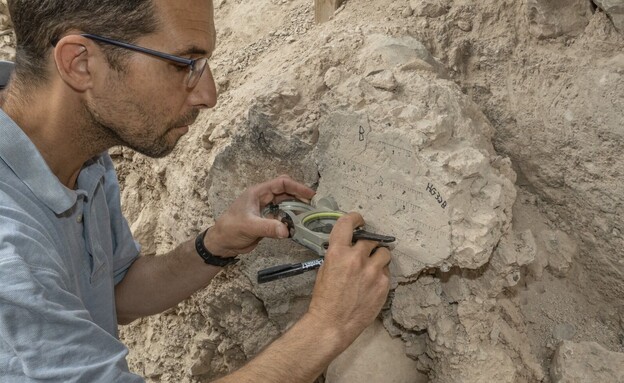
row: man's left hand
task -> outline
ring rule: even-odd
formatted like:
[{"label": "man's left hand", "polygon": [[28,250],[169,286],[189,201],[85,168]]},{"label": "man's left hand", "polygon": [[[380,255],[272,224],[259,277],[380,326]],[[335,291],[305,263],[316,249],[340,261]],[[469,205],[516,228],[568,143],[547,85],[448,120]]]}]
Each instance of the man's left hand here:
[{"label": "man's left hand", "polygon": [[296,198],[307,203],[314,195],[315,191],[299,183],[284,175],[269,181],[252,186],[236,199],[223,215],[218,218],[214,226],[209,229],[204,240],[206,246],[215,256],[230,257],[251,252],[264,237],[273,238],[287,238],[289,233],[287,226],[278,220],[262,217],[261,212],[268,204],[273,203],[277,204],[285,200]]}]

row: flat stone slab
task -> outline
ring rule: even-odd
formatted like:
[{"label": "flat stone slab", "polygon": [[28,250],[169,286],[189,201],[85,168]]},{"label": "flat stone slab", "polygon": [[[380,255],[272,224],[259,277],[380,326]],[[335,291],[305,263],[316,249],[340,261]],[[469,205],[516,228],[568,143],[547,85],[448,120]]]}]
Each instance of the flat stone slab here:
[{"label": "flat stone slab", "polygon": [[576,343],[569,341],[563,341],[557,350],[553,359],[551,370],[551,377],[554,383],[582,383],[586,382],[615,383],[619,383],[624,382],[624,353],[620,353],[609,351],[604,348],[597,343],[593,342],[586,342]]}]

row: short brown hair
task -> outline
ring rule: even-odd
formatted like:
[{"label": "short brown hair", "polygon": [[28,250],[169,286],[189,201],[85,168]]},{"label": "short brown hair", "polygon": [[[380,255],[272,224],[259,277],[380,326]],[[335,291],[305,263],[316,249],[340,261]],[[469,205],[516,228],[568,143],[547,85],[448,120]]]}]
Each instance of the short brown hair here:
[{"label": "short brown hair", "polygon": [[[158,23],[153,0],[8,0],[9,11],[14,25],[17,39],[15,80],[22,83],[37,84],[48,80],[47,65],[47,56],[54,40],[62,37],[64,33],[73,29],[124,41],[132,42],[140,37],[157,31]],[[123,68],[121,60],[127,52],[110,46],[102,46],[109,63],[118,70]]]}]

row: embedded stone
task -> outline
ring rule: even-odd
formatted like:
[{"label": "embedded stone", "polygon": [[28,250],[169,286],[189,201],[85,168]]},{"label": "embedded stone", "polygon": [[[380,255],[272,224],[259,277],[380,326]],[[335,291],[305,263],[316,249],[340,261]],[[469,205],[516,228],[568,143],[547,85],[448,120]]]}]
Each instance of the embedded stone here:
[{"label": "embedded stone", "polygon": [[598,382],[609,383],[624,382],[624,353],[608,351],[597,343],[593,342],[586,342],[576,343],[569,341],[563,341],[557,350],[553,359],[551,370],[551,377],[554,383]]},{"label": "embedded stone", "polygon": [[575,36],[581,33],[588,24],[592,14],[590,2],[585,0],[528,0],[526,6],[527,17],[529,22],[529,31],[538,38],[552,38],[564,35]]}]

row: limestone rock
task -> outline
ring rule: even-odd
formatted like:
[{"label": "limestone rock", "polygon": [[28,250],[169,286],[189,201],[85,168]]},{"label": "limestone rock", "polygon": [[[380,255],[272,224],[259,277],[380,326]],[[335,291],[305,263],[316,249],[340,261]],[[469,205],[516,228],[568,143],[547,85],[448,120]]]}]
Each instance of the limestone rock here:
[{"label": "limestone rock", "polygon": [[530,32],[534,35],[541,38],[552,38],[564,35],[575,36],[581,33],[587,25],[592,14],[591,9],[590,2],[586,0],[528,0],[526,6]]},{"label": "limestone rock", "polygon": [[525,266],[534,261],[536,253],[536,242],[530,229],[520,233],[513,232],[503,237],[499,243],[492,257],[489,270],[484,273],[484,280],[487,281],[491,292],[499,291],[504,287],[509,287],[514,286],[520,281],[521,275],[520,271],[522,266]]},{"label": "limestone rock", "polygon": [[443,302],[440,297],[441,289],[439,281],[429,277],[422,277],[415,283],[400,286],[395,290],[395,294],[392,306],[392,314],[395,321],[405,328],[418,331],[426,329],[429,323],[429,318],[435,314],[438,310],[438,306]]},{"label": "limestone rock", "polygon": [[0,47],[0,60],[11,61],[15,61],[15,56],[16,52],[15,48],[14,48],[10,46],[3,46],[5,47]]},{"label": "limestone rock", "polygon": [[608,14],[617,30],[624,33],[624,0],[595,0],[594,3]]},{"label": "limestone rock", "polygon": [[324,78],[324,83],[329,89],[333,88],[337,86],[341,83],[343,75],[339,69],[335,67],[330,67],[326,72]]},{"label": "limestone rock", "polygon": [[417,60],[426,62],[436,69],[441,66],[431,55],[424,45],[419,41],[409,36],[399,36],[395,37],[379,34],[374,34],[366,37],[366,43],[362,48],[359,57],[362,71],[368,73],[376,70],[393,69],[398,66],[402,66],[407,65]]},{"label": "limestone rock", "polygon": [[606,350],[598,344],[594,342],[586,342],[576,343],[569,341],[563,341],[556,352],[552,363],[551,372],[551,377],[554,383],[571,383],[586,382],[619,383],[624,381],[624,353],[619,353]]},{"label": "limestone rock", "polygon": [[[417,335],[413,333],[407,334],[402,334],[402,339],[404,342],[406,355],[411,358],[418,361],[420,359],[424,356],[427,350],[427,343],[426,345],[427,338],[427,334]],[[387,326],[384,322],[384,326],[387,327]]]},{"label": "limestone rock", "polygon": [[330,365],[327,371],[325,383],[334,383],[373,382],[396,383],[424,383],[428,381],[426,376],[417,370],[417,362],[409,358],[405,354],[403,344],[400,339],[393,339],[386,331],[380,321],[376,321],[359,336],[357,340]]},{"label": "limestone rock", "polygon": [[325,82],[333,85],[321,116],[316,154],[321,180],[317,192],[321,195],[333,195],[343,210],[360,210],[372,218],[366,222],[373,227],[381,227],[390,232],[405,233],[395,248],[394,274],[401,280],[416,275],[427,266],[456,265],[466,268],[478,268],[487,262],[502,233],[510,223],[510,208],[515,198],[514,178],[510,163],[496,156],[489,140],[493,132],[485,117],[461,93],[452,83],[441,80],[431,81],[418,73],[399,69],[417,59],[435,64],[434,60],[421,43],[411,38],[370,35],[358,55],[362,72],[356,73],[342,68],[339,82],[334,79],[337,69],[325,75]]},{"label": "limestone rock", "polygon": [[471,359],[463,361],[460,369],[452,365],[447,368],[437,370],[432,372],[433,378],[428,382],[433,383],[446,383],[451,382],[474,383],[488,382],[507,383],[516,383],[517,373],[512,359],[498,348],[489,346],[484,346],[474,351],[474,355]]},{"label": "limestone rock", "polygon": [[392,72],[387,70],[380,71],[376,71],[372,72],[367,75],[366,80],[375,88],[387,91],[394,91],[398,85],[396,80]]},{"label": "limestone rock", "polygon": [[413,15],[413,10],[410,6],[406,6],[401,12],[401,16],[405,18],[407,18]]},{"label": "limestone rock", "polygon": [[191,346],[191,353],[187,362],[189,366],[188,370],[192,376],[200,376],[209,373],[211,368],[211,363],[218,345],[212,337],[206,334],[199,334],[194,340],[193,344]]},{"label": "limestone rock", "polygon": [[10,18],[7,14],[0,14],[0,31],[4,31],[9,29],[13,27],[12,22]]},{"label": "limestone rock", "polygon": [[132,223],[131,227],[135,240],[141,244],[142,248],[142,253],[145,255],[156,255],[155,237],[155,233],[158,224],[158,220],[153,218],[157,216],[157,206],[149,205],[144,208],[140,213],[137,219]]},{"label": "limestone rock", "polygon": [[[462,92],[483,103],[492,122],[502,131],[521,123],[516,132],[497,133],[499,153],[514,154],[517,168],[524,171],[529,183],[548,198],[559,192],[558,209],[573,209],[579,215],[566,222],[582,222],[593,215],[607,216],[606,228],[620,238],[622,195],[620,148],[604,127],[613,127],[613,135],[621,135],[621,81],[624,65],[606,73],[593,65],[589,74],[568,70],[595,50],[578,51],[595,40],[567,47],[569,65],[557,58],[550,44],[531,44],[520,15],[524,2],[456,2],[449,12],[436,6],[450,1],[412,1],[412,6],[431,16],[403,18],[398,14],[411,2],[362,2],[356,7],[346,7],[333,23],[310,31],[305,25],[289,26],[292,18],[281,12],[259,12],[270,15],[266,26],[251,29],[258,41],[239,39],[246,20],[236,8],[256,9],[254,2],[219,1],[219,52],[214,57],[216,78],[230,77],[231,85],[222,90],[219,107],[206,113],[186,138],[192,147],[166,160],[173,173],[168,182],[192,185],[183,189],[169,188],[158,201],[165,209],[159,219],[162,224],[168,212],[179,213],[178,225],[190,233],[218,215],[243,188],[285,172],[308,185],[319,185],[319,193],[340,193],[340,208],[361,211],[371,229],[398,236],[393,274],[402,278],[392,310],[400,322],[424,330],[416,335],[396,323],[392,335],[404,339],[409,355],[430,371],[432,382],[539,382],[539,371],[530,360],[530,343],[521,335],[540,336],[521,327],[522,318],[487,298],[514,299],[515,288],[502,295],[500,290],[517,283],[518,272],[533,256],[532,234],[540,239],[537,229],[503,241],[500,234],[508,232],[514,177],[510,166],[489,148],[494,129]],[[176,309],[177,322],[170,313],[147,322],[172,324],[162,334],[180,328],[180,337],[158,339],[159,343],[177,345],[160,354],[137,342],[134,366],[138,372],[144,359],[158,360],[167,367],[160,380],[186,382],[195,378],[172,375],[172,371],[190,371],[205,380],[239,367],[305,311],[316,273],[312,272],[259,287],[254,282],[258,269],[283,263],[307,261],[313,255],[289,241],[264,240],[254,252],[214,281],[205,292]],[[447,63],[476,67],[455,79],[464,89],[437,76],[439,65],[425,46]],[[318,147],[300,140],[296,133],[311,113],[317,114],[322,137]],[[397,86],[392,81],[364,87],[371,72],[392,74]],[[209,330],[214,353],[198,351],[201,339],[193,334]],[[205,134],[210,139],[206,149],[192,145],[204,124],[215,123]],[[309,19],[299,1],[288,1],[288,14]],[[376,373],[370,362],[353,381],[386,382],[385,377],[361,377],[364,372]],[[173,244],[170,232],[176,225],[166,223],[155,240]],[[610,24],[602,12],[592,19],[596,34]],[[597,242],[605,238],[585,223],[568,232],[593,233]],[[605,264],[618,266],[620,251],[604,251]],[[607,163],[616,181],[607,185],[596,174],[604,170]],[[182,351],[191,353],[185,369],[180,369],[176,356]],[[435,282],[414,282],[426,274],[441,280],[442,293]],[[333,154],[345,154],[344,168],[336,170]],[[564,173],[566,181],[549,188],[551,181]],[[601,146],[592,141],[596,131],[606,140]],[[450,190],[446,209],[436,203]],[[517,83],[537,92],[523,95]],[[598,41],[611,47],[611,34]],[[604,279],[615,287],[622,278]],[[146,200],[124,206],[145,207]],[[407,219],[388,222],[382,220],[391,216]],[[569,14],[550,14],[549,21]],[[192,320],[194,332],[189,332],[186,323]],[[249,55],[251,49],[269,54]],[[285,2],[262,0],[263,5]],[[282,47],[269,45],[269,41],[279,41]],[[272,23],[278,16],[287,24]],[[410,299],[422,300],[411,308]],[[398,202],[393,206],[385,203],[392,198]],[[281,44],[295,37],[297,43]],[[366,174],[366,167],[380,165]],[[201,316],[187,314],[200,309]],[[457,63],[451,52],[458,49]],[[573,145],[560,145],[562,138]],[[552,78],[537,74],[552,72]],[[533,108],[544,103],[544,110]],[[388,35],[369,35],[386,31]]]},{"label": "limestone rock", "polygon": [[570,268],[572,261],[578,252],[577,244],[565,233],[559,230],[543,233],[542,240],[547,253],[548,263],[548,267],[552,274],[559,277],[563,277],[566,276]]},{"label": "limestone rock", "polygon": [[[624,294],[624,263],[621,256],[624,241],[613,229],[624,227],[623,201],[624,187],[621,177],[624,172],[624,161],[613,161],[613,151],[621,152],[624,143],[621,116],[624,104],[620,95],[624,82],[624,61],[618,50],[614,50],[602,58],[586,57],[582,65],[566,54],[556,59],[570,63],[566,79],[560,78],[562,67],[544,68],[539,77],[515,86],[512,97],[517,103],[517,122],[510,131],[502,127],[504,139],[497,142],[504,153],[522,153],[523,159],[515,163],[535,188],[537,194],[557,207],[548,212],[550,220],[578,241],[579,255],[573,260],[588,272],[590,290],[597,291],[607,299],[619,300]],[[617,40],[621,38],[610,26],[605,14],[599,11],[591,20],[598,23]],[[543,109],[540,104],[527,99],[538,93],[547,99],[556,100],[551,107]],[[564,160],[552,160],[563,147],[569,157]],[[557,126],[564,130],[542,129],[545,126]],[[526,133],[514,135],[518,130]],[[579,39],[591,38],[590,34]],[[544,135],[536,140],[536,134]],[[573,168],[570,163],[579,163]]]},{"label": "limestone rock", "polygon": [[450,5],[450,0],[411,0],[410,5],[414,12],[418,16],[424,16],[434,18],[441,16],[448,12]]},{"label": "limestone rock", "polygon": [[564,324],[559,324],[554,327],[553,332],[553,338],[558,341],[565,340],[570,340],[575,336],[576,330],[573,325],[566,323],[562,323]]}]

